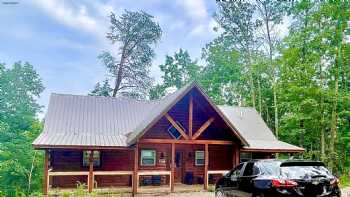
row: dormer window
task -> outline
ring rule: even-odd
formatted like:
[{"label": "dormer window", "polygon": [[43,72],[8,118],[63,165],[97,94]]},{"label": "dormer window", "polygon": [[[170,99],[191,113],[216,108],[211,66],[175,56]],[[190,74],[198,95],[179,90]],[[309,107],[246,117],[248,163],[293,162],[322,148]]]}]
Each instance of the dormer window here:
[{"label": "dormer window", "polygon": [[[168,133],[175,139],[179,139],[181,138],[181,134],[172,124],[168,129]],[[177,125],[178,125],[184,130],[185,130],[183,126],[177,121],[176,120]]]}]

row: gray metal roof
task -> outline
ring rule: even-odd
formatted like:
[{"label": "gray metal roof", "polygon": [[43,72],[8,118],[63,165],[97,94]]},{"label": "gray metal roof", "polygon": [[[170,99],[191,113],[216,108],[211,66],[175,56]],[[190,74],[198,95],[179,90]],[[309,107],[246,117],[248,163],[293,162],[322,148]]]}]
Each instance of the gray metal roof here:
[{"label": "gray metal roof", "polygon": [[273,149],[290,150],[294,150],[303,151],[304,149],[298,147],[278,140],[271,131],[266,124],[258,112],[254,108],[248,107],[226,106],[218,106],[219,108],[235,127],[250,144],[244,148],[251,149]]},{"label": "gray metal roof", "polygon": [[126,146],[127,135],[135,130],[136,126],[140,124],[149,114],[158,102],[148,102],[132,100],[121,98],[117,98],[93,96],[63,95],[65,94],[52,94],[45,119],[44,129],[40,136],[32,143],[35,145],[52,145],[57,146],[61,145],[90,146]]},{"label": "gray metal roof", "polygon": [[[154,101],[140,101],[123,98],[117,98],[94,96],[84,96],[60,94],[52,94],[45,119],[45,123],[43,131],[33,143],[35,147],[56,146],[79,146],[118,147],[125,147],[135,142],[149,127],[160,119],[162,114],[166,112],[193,87],[198,85],[195,83],[191,83],[160,100]],[[245,148],[258,149],[282,149],[299,150],[300,148],[277,140],[260,116],[254,109],[228,106],[218,106],[219,113],[237,130],[236,134],[244,140],[243,144],[250,144]]]}]

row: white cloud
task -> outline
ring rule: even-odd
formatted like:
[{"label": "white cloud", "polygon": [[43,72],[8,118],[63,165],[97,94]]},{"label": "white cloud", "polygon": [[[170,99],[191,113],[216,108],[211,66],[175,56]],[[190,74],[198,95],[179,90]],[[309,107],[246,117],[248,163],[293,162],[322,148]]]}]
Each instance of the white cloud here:
[{"label": "white cloud", "polygon": [[189,34],[190,36],[194,36],[211,37],[215,35],[220,33],[220,28],[218,33],[213,30],[215,28],[213,27],[218,27],[218,26],[217,22],[213,19],[207,19],[211,21],[206,21],[200,24],[199,24],[192,29]]},{"label": "white cloud", "polygon": [[207,18],[208,14],[206,10],[206,8],[205,4],[203,0],[177,0],[177,4],[178,4],[184,8],[188,15],[196,19],[202,20]]},{"label": "white cloud", "polygon": [[53,0],[34,0],[36,1],[32,1],[36,4],[36,6],[40,8],[57,20],[59,22],[65,25],[76,28],[91,31],[96,31],[96,26],[97,22],[95,18],[91,16],[90,16],[85,5],[74,6],[70,4],[65,3],[65,1]]}]

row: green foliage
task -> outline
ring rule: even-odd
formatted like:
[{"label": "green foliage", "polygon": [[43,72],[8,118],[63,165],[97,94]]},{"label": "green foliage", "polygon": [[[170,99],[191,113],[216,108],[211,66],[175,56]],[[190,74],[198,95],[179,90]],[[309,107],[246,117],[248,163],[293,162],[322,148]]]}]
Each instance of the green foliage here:
[{"label": "green foliage", "polygon": [[33,191],[38,191],[41,185],[42,159],[42,155],[39,151],[34,151],[31,144],[34,139],[42,131],[42,124],[36,120],[36,113],[40,111],[40,106],[36,103],[36,99],[44,89],[40,77],[29,63],[22,64],[21,62],[17,62],[10,68],[6,69],[4,65],[0,65],[0,111],[1,109],[0,118],[0,190],[1,195],[8,196],[24,196],[28,195]]},{"label": "green foliage", "polygon": [[202,84],[203,88],[207,90],[208,95],[218,104],[233,104],[238,105],[241,99],[241,95],[244,94],[246,87],[242,82],[244,82],[243,77],[244,68],[240,63],[241,57],[238,51],[234,50],[230,50],[230,46],[226,39],[219,38],[215,40],[206,46],[203,50],[203,57],[206,61],[207,65],[204,69],[203,75],[200,79],[200,83]]},{"label": "green foliage", "polygon": [[339,178],[340,182],[340,186],[343,188],[344,187],[350,187],[350,175],[344,175]]},{"label": "green foliage", "polygon": [[34,71],[33,66],[28,63],[15,62],[11,69],[6,69],[4,64],[0,64],[0,121],[7,123],[10,128],[17,130],[24,130],[29,127],[30,127],[36,113],[40,110],[40,106],[36,102],[35,98],[42,92],[44,88],[42,84],[41,80],[38,74]]},{"label": "green foliage", "polygon": [[161,65],[159,65],[161,71],[164,73],[162,77],[164,82],[164,86],[167,87],[172,87],[174,86],[179,89],[180,88],[190,81],[191,81],[195,80],[199,73],[200,69],[196,62],[197,61],[192,61],[187,51],[180,48],[178,52],[175,53],[173,57],[167,55],[166,58],[165,63]]},{"label": "green foliage", "polygon": [[[110,18],[111,25],[110,30],[107,34],[107,39],[118,46],[118,56],[116,57],[110,52],[104,52],[98,56],[99,58],[105,66],[109,74],[115,81],[111,93],[109,90],[109,84],[107,87],[106,80],[102,88],[98,83],[92,93],[93,94],[107,96],[111,95],[114,97],[120,95],[135,98],[144,98],[147,94],[152,84],[153,79],[149,76],[149,72],[152,61],[155,54],[151,46],[159,41],[162,33],[159,24],[154,21],[152,16],[142,11],[140,12],[126,11],[118,18],[114,13],[111,13]],[[101,88],[103,89],[101,93]]]},{"label": "green foliage", "polygon": [[106,80],[108,79],[104,80],[102,87],[99,82],[95,85],[95,87],[89,94],[89,95],[96,96],[103,96],[107,97],[111,96],[113,90],[110,86],[108,80]]},{"label": "green foliage", "polygon": [[165,95],[166,88],[174,87],[178,89],[185,85],[190,81],[196,80],[199,76],[201,69],[195,60],[194,62],[190,57],[187,51],[180,48],[178,52],[175,52],[174,56],[166,56],[165,63],[159,66],[163,74],[162,76],[163,82],[162,84],[158,84],[150,90],[150,99],[158,99]]}]

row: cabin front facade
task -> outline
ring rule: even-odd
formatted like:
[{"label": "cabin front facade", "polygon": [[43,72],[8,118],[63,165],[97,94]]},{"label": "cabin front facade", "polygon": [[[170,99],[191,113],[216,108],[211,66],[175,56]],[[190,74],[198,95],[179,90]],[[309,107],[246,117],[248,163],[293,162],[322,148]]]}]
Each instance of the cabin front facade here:
[{"label": "cabin front facade", "polygon": [[271,158],[275,153],[282,152],[292,153],[304,151],[303,149],[277,140],[256,111],[251,108],[224,106],[216,106],[196,83],[192,83],[158,101],[139,101],[124,99],[101,97],[52,94],[45,120],[44,130],[41,134],[33,143],[34,148],[44,150],[45,154],[43,185],[43,193],[47,195],[49,188],[63,188],[76,187],[77,182],[86,184],[90,193],[94,188],[115,187],[129,187],[133,193],[137,193],[139,189],[149,185],[168,186],[170,191],[174,191],[175,184],[202,184],[206,190],[209,183],[214,183],[217,178],[244,160],[254,158]]}]

